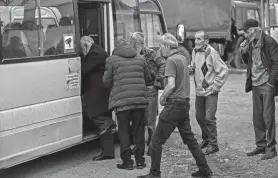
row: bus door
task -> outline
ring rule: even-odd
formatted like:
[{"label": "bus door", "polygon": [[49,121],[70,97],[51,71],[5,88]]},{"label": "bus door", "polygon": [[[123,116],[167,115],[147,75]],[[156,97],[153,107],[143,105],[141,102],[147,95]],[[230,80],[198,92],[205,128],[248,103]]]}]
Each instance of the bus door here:
[{"label": "bus door", "polygon": [[102,13],[103,11],[101,3],[97,2],[93,2],[95,3],[80,3],[79,6],[79,14],[80,32],[80,36],[89,36],[93,38],[96,44],[104,48],[103,37],[103,24],[105,23],[101,23],[104,21]]},{"label": "bus door", "polygon": [[[105,47],[104,37],[105,33],[104,28],[108,22],[104,20],[104,8],[107,7],[105,3],[98,2],[92,1],[86,2],[79,2],[78,7],[79,19],[80,33],[80,37],[85,36],[89,36],[94,39],[94,43],[107,51],[107,47]],[[83,106],[83,140],[84,142],[90,140],[97,138],[97,135],[95,131],[97,131],[96,127],[88,117],[86,111],[86,106]],[[81,92],[84,97],[84,83],[89,82],[85,76],[82,76],[82,90]],[[80,64],[83,65],[83,62]]]}]

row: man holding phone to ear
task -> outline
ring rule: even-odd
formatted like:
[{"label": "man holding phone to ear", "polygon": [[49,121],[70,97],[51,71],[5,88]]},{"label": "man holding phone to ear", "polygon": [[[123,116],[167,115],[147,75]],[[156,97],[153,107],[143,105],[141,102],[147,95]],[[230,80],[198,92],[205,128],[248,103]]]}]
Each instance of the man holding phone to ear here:
[{"label": "man holding phone to ear", "polygon": [[264,154],[261,158],[261,160],[271,159],[277,156],[275,135],[276,137],[275,112],[275,102],[274,98],[276,95],[277,82],[278,66],[278,45],[276,41],[271,37],[267,35],[259,28],[259,24],[256,20],[252,19],[248,19],[244,24],[242,29],[244,30],[246,34],[247,40],[243,41],[240,46],[243,59],[248,62],[247,73],[247,77],[245,89],[247,93],[248,92],[252,91],[253,107],[253,122],[255,134],[256,145],[257,147],[252,151],[246,154],[249,156],[254,156],[260,154]]}]

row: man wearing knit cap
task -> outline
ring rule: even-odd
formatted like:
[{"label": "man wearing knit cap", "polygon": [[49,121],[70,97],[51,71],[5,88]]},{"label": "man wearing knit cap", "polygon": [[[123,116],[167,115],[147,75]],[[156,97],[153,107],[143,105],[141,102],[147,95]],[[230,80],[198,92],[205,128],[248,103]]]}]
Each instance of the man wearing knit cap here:
[{"label": "man wearing knit cap", "polygon": [[261,158],[261,160],[271,159],[278,155],[275,147],[276,143],[275,136],[276,136],[275,115],[275,102],[274,98],[276,94],[277,82],[276,80],[278,72],[278,45],[276,41],[271,37],[267,35],[259,28],[259,24],[256,20],[248,19],[244,24],[242,30],[246,31],[247,40],[243,41],[240,46],[242,54],[244,60],[248,62],[247,73],[247,77],[245,89],[247,93],[248,92],[252,91],[253,107],[253,122],[255,134],[256,148],[252,151],[246,154],[249,156],[253,156],[259,154],[264,154]]}]

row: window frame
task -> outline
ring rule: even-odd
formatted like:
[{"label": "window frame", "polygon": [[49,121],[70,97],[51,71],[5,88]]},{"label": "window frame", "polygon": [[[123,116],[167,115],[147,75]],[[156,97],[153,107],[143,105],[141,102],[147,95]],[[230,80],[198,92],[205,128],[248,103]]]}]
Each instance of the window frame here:
[{"label": "window frame", "polygon": [[[248,8],[246,9],[247,19],[249,18],[248,15],[249,11],[253,11],[255,17],[255,21],[256,19],[257,21],[261,19],[260,18],[259,13],[257,9],[252,9]],[[258,19],[257,20],[257,18],[258,18]]]},{"label": "window frame", "polygon": [[[2,39],[3,41],[2,29],[0,32],[1,32],[0,37],[1,42],[0,43],[0,65],[10,64],[14,64],[32,62],[37,62],[55,60],[64,59],[68,58],[79,57],[81,53],[80,44],[79,24],[78,13],[78,8],[77,1],[75,0],[71,0],[73,5],[74,17],[75,35],[74,33],[75,45],[75,52],[68,53],[64,54],[54,55],[41,56],[37,56],[18,58],[12,58],[4,59],[3,56],[3,54]],[[41,0],[39,0],[39,4]]]},{"label": "window frame", "polygon": [[[158,17],[159,22],[161,22],[161,16],[160,18],[161,14],[159,13],[140,13],[140,17],[141,19],[141,15],[151,15],[152,17],[152,23],[153,21],[154,16]],[[161,35],[164,33],[163,30],[162,24],[160,23],[161,30],[162,34]],[[160,47],[158,46],[151,46],[153,47],[149,47],[155,49]],[[141,30],[143,34],[143,30],[141,26]]]},{"label": "window frame", "polygon": [[[112,1],[112,16],[114,23],[113,21],[114,34],[118,33],[117,32],[116,30],[118,29],[117,23],[117,19],[115,14],[113,13],[116,13],[116,6],[115,1]],[[139,0],[134,0],[136,4],[137,10],[136,14],[138,21],[138,28],[140,32],[142,32],[141,21],[140,13]],[[117,40],[116,39],[114,36],[114,44],[115,44]],[[130,39],[125,39],[128,40]]]},{"label": "window frame", "polygon": [[[159,11],[154,11],[142,10],[140,9],[139,0],[135,0],[137,7],[138,12],[137,13],[138,23],[139,21],[138,27],[140,32],[143,32],[141,19],[141,15],[145,15],[148,14],[153,15],[157,15],[159,17],[159,21],[161,26],[161,29],[163,34],[167,32],[167,29],[165,19],[163,14],[163,10],[160,4],[157,0],[150,0],[157,6],[158,10]],[[115,4],[116,3],[112,2],[113,13],[117,10],[115,8]],[[117,20],[115,15],[113,14],[113,21],[116,22]],[[117,29],[117,23],[114,23],[114,29]],[[154,47],[152,48],[156,48],[158,47]],[[114,31],[115,33],[117,32],[115,31]],[[115,44],[115,41],[114,42]]]},{"label": "window frame", "polygon": [[[157,15],[159,18],[159,20],[161,27],[162,34],[167,33],[167,29],[165,19],[163,14],[163,10],[160,4],[157,0],[150,0],[155,3],[159,10],[160,11],[151,11],[143,10],[141,11],[139,4],[139,0],[137,0],[139,9],[140,22],[140,26],[142,22],[141,21],[141,14],[144,15],[150,14],[151,15]],[[156,46],[150,48],[154,49],[158,49],[160,47],[154,47]],[[142,27],[140,28],[141,32],[143,32]]]},{"label": "window frame", "polygon": [[[155,3],[159,10],[160,11],[149,11],[143,10],[141,11],[139,4],[139,0],[137,0],[139,9],[139,15],[144,14],[156,14],[160,17],[159,18],[161,24],[162,32],[163,34],[167,32],[167,29],[165,19],[163,14],[163,10],[160,4],[157,0],[150,0]],[[140,26],[141,24],[141,17],[140,19]],[[141,30],[142,32],[142,29]]]}]

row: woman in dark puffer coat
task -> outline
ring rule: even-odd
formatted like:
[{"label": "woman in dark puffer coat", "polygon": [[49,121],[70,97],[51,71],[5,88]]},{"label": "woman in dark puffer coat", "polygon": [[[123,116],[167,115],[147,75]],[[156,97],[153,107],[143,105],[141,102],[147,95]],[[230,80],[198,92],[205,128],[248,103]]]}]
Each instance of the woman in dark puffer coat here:
[{"label": "woman in dark puffer coat", "polygon": [[121,157],[124,163],[116,166],[121,169],[133,169],[133,160],[131,159],[130,138],[129,130],[130,126],[130,121],[132,121],[132,129],[135,140],[135,144],[137,148],[135,155],[137,168],[144,168],[145,166],[144,152],[145,148],[144,127],[144,112],[148,104],[146,83],[151,79],[147,66],[146,60],[137,54],[130,44],[123,40],[121,40],[117,44],[112,56],[106,59],[106,70],[103,77],[103,82],[107,87],[111,87],[111,91],[109,101],[109,110],[115,110],[117,117],[119,129],[118,132],[120,140],[120,147]]}]

